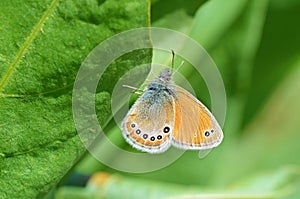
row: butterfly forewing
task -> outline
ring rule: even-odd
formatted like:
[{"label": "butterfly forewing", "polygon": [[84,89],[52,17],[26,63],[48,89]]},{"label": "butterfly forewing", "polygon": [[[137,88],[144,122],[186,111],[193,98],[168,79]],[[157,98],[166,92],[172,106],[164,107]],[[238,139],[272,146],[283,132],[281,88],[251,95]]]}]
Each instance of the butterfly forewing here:
[{"label": "butterfly forewing", "polygon": [[182,88],[175,85],[171,87],[174,89],[175,115],[174,129],[172,143],[176,146],[180,148],[187,149],[195,149],[199,150],[204,149],[209,149],[215,147],[220,144],[223,138],[222,130],[214,117],[206,107],[197,99],[192,95]]},{"label": "butterfly forewing", "polygon": [[163,97],[154,92],[146,91],[135,103],[131,108],[124,120],[122,124],[123,131],[123,135],[125,138],[131,145],[140,150],[151,153],[160,153],[168,149],[171,143],[171,136],[173,131],[174,121],[174,104],[173,99],[170,95],[166,95]]}]

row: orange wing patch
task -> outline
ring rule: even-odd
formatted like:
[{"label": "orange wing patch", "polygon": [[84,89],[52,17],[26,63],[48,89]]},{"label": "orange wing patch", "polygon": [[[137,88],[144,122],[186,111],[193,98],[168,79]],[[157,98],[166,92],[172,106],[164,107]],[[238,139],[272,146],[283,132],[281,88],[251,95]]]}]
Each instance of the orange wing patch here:
[{"label": "orange wing patch", "polygon": [[207,149],[212,148],[218,145],[221,141],[223,137],[222,131],[214,117],[204,105],[192,95],[179,86],[174,86],[176,91],[175,96],[175,117],[173,139],[173,144],[179,148],[188,149]]}]

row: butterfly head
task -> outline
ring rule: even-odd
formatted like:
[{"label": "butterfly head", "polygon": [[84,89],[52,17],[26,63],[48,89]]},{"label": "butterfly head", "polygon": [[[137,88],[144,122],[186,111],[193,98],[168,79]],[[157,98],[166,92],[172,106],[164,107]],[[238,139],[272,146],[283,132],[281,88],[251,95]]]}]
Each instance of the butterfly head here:
[{"label": "butterfly head", "polygon": [[163,70],[160,74],[157,80],[159,81],[157,82],[165,83],[169,82],[173,79],[172,78],[173,75],[169,68],[167,68]]},{"label": "butterfly head", "polygon": [[175,72],[179,70],[178,69],[184,64],[184,62],[183,60],[179,66],[178,66],[176,70],[174,70],[174,63],[175,53],[172,49],[171,53],[172,51],[172,62],[171,69],[167,68],[162,71],[156,81],[160,83],[164,83],[163,84],[167,83],[171,81]]}]

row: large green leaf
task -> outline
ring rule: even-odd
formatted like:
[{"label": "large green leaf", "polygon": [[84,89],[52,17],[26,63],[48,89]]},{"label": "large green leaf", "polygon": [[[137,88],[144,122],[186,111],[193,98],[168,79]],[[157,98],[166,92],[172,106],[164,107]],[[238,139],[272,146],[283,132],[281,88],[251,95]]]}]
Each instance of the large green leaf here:
[{"label": "large green leaf", "polygon": [[[74,128],[72,113],[72,86],[81,63],[88,54],[98,43],[115,34],[128,29],[148,26],[149,20],[148,2],[136,0],[132,1],[123,0],[119,1],[115,0],[99,1],[95,0],[65,1],[54,0],[36,1],[25,1],[17,0],[9,1],[1,0],[0,5],[0,29],[1,33],[0,42],[0,105],[1,109],[0,122],[0,198],[32,198],[37,197],[45,193],[63,177],[85,150]],[[101,106],[99,120],[105,122],[109,116],[110,82],[97,94],[96,98]],[[118,70],[109,73],[110,79],[117,79],[120,72],[126,70],[136,61],[149,63],[150,53],[145,53],[136,60],[133,56],[139,52],[126,56],[133,61],[119,64]]]}]

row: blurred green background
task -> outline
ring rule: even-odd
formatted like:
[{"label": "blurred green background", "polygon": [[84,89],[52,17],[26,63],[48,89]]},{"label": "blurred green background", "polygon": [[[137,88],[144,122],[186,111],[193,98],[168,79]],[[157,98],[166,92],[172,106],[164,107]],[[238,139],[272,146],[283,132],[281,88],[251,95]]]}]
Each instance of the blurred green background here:
[{"label": "blurred green background", "polygon": [[[225,124],[223,128],[225,137],[223,143],[203,159],[198,159],[196,151],[188,151],[178,160],[169,166],[160,170],[148,173],[138,174],[125,173],[117,171],[96,162],[89,154],[75,167],[74,172],[89,174],[96,172],[103,171],[120,177],[119,184],[111,180],[109,185],[105,184],[105,198],[157,198],[165,196],[172,198],[300,198],[300,157],[299,153],[300,127],[300,36],[300,2],[296,0],[238,0],[224,1],[220,0],[204,1],[156,0],[151,2],[151,25],[181,31],[196,40],[209,52],[219,69],[225,84],[227,96],[227,114]],[[199,77],[193,74],[193,68],[183,67],[182,72],[190,81],[191,85],[198,85]],[[209,95],[204,85],[203,87],[195,88],[198,98],[210,107]],[[117,141],[127,145],[116,134],[120,134],[120,129],[112,129],[111,134],[115,134]],[[67,187],[62,187],[57,190],[62,196],[68,192]],[[191,194],[183,187],[192,186]],[[140,189],[137,192],[131,189]]]}]

